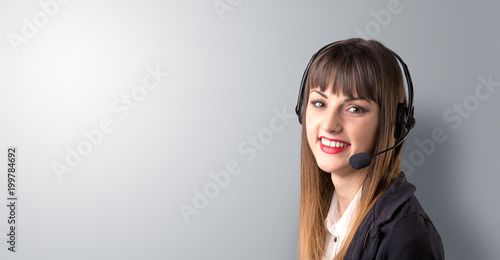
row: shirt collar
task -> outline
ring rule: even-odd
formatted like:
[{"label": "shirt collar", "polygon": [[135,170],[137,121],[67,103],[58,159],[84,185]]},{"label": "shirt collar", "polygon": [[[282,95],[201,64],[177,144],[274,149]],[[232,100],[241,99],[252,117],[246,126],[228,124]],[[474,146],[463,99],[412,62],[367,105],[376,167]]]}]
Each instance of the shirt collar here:
[{"label": "shirt collar", "polygon": [[352,200],[342,216],[340,216],[340,210],[337,193],[334,191],[332,198],[330,207],[325,223],[327,230],[332,234],[336,234],[343,237],[347,232],[349,225],[350,220],[351,220],[355,210],[357,207],[362,191],[362,187],[360,187]]}]

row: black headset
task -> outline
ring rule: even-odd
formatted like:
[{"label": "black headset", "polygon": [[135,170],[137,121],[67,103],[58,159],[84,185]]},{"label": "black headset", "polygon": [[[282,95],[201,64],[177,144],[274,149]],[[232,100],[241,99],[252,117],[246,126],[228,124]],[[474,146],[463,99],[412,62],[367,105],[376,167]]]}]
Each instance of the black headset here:
[{"label": "black headset", "polygon": [[[414,109],[413,89],[413,85],[409,71],[407,66],[401,58],[394,52],[390,49],[386,48],[399,62],[402,66],[406,80],[408,91],[408,107],[403,103],[398,103],[397,107],[395,127],[394,137],[397,139],[396,145],[387,149],[370,156],[371,158],[380,154],[388,151],[402,144],[408,135],[411,129],[415,126]],[[317,55],[327,48],[339,42],[338,40],[323,47],[312,56],[304,72],[301,82],[298,99],[295,111],[298,116],[299,123],[302,124],[302,114],[304,110],[304,94],[307,77],[310,67]]]}]

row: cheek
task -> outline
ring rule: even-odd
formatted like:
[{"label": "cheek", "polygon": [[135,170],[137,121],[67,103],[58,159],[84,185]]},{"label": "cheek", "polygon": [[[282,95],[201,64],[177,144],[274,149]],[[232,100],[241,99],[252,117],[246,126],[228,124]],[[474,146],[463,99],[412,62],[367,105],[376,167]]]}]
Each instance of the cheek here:
[{"label": "cheek", "polygon": [[313,125],[314,125],[310,118],[311,118],[306,111],[306,117],[304,121],[303,122],[305,125],[307,139],[309,140],[311,135],[313,131]]},{"label": "cheek", "polygon": [[318,131],[317,127],[314,122],[310,120],[306,120],[306,133],[307,141],[310,147],[312,148],[311,145],[313,145],[317,139],[318,135]]},{"label": "cheek", "polygon": [[371,129],[370,130],[369,134],[366,135],[367,140],[366,141],[371,144],[372,149],[375,145],[375,141],[377,136],[378,125],[378,121],[377,121],[367,126],[367,129]]},{"label": "cheek", "polygon": [[357,140],[364,144],[365,144],[364,147],[372,149],[375,145],[375,140],[377,135],[378,125],[378,120],[370,120],[356,127],[355,126],[356,135],[360,138]]},{"label": "cheek", "polygon": [[309,146],[313,142],[313,138],[315,135],[314,130],[309,126],[307,126],[306,129],[306,135]]}]

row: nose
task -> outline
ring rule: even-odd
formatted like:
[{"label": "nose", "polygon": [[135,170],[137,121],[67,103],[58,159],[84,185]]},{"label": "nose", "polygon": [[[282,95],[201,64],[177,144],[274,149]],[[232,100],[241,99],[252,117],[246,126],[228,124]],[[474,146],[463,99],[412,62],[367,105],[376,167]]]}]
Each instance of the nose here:
[{"label": "nose", "polygon": [[326,132],[332,133],[336,133],[341,132],[343,128],[342,125],[342,120],[339,109],[334,109],[336,110],[331,111],[324,116],[322,124],[322,129]]}]

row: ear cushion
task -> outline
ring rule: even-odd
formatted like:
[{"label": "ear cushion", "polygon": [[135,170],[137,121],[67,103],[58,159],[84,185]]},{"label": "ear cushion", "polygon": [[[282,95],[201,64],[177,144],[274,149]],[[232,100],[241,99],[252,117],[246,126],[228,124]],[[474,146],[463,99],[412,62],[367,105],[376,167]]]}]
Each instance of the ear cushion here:
[{"label": "ear cushion", "polygon": [[405,105],[404,103],[398,103],[397,110],[396,118],[396,122],[394,136],[396,139],[400,139],[401,137],[405,135],[408,130],[406,126],[407,124],[407,117],[408,109]]}]

